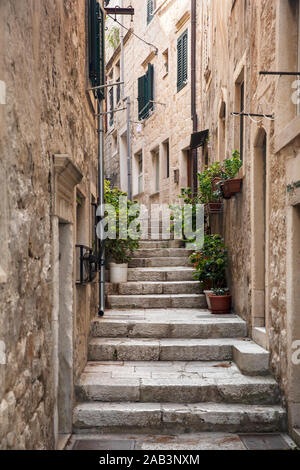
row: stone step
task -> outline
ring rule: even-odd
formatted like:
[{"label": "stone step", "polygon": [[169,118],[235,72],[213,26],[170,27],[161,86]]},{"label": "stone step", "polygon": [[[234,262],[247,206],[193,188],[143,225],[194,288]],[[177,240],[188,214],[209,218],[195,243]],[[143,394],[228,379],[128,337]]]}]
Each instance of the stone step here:
[{"label": "stone step", "polygon": [[133,268],[154,267],[191,267],[190,261],[188,257],[180,256],[182,257],[164,257],[142,258],[133,258],[129,263],[129,268]]},{"label": "stone step", "polygon": [[253,376],[258,375],[266,375],[269,373],[269,369],[270,353],[255,343],[251,341],[252,342],[244,342],[236,343],[233,348],[233,357],[234,361],[244,375],[248,375]]},{"label": "stone step", "polygon": [[140,242],[140,249],[144,249],[163,248],[180,248],[184,247],[184,242],[180,240],[167,240],[155,241],[149,240],[145,240]]},{"label": "stone step", "polygon": [[159,294],[198,294],[202,293],[201,286],[198,281],[164,282],[150,282],[142,281],[140,282],[130,282],[118,284],[111,284],[107,283],[105,287],[106,289],[106,294],[111,295],[136,295]]},{"label": "stone step", "polygon": [[282,432],[286,430],[286,411],[280,406],[265,406],[212,403],[178,404],[170,403],[88,403],[79,403],[75,408],[73,415],[73,430],[76,434],[80,432],[97,433],[113,432],[122,433],[145,433],[154,434],[159,433],[163,434],[174,433],[208,432],[253,433]]},{"label": "stone step", "polygon": [[194,280],[193,275],[194,269],[191,267],[165,267],[143,268],[128,268],[128,281],[144,281],[155,282],[164,281],[168,282],[179,281],[190,281]]},{"label": "stone step", "polygon": [[207,308],[206,298],[205,295],[197,294],[177,294],[163,295],[156,294],[158,295],[107,295],[107,308],[111,309],[120,308],[145,308],[149,309],[154,308],[196,308],[200,309]]},{"label": "stone step", "polygon": [[198,403],[207,402],[258,405],[270,405],[279,403],[279,389],[277,383],[271,376],[261,377],[251,377],[242,375],[237,366],[229,362],[216,363],[198,362],[160,362],[89,362],[86,367],[76,387],[76,394],[79,402],[93,401],[106,402],[133,402]]},{"label": "stone step", "polygon": [[247,326],[245,321],[235,315],[212,316],[208,310],[201,311],[193,309],[138,309],[136,310],[107,310],[104,317],[93,320],[91,324],[91,333],[93,337],[106,337],[159,338],[196,338],[200,339],[227,338],[244,338],[247,334]]},{"label": "stone step", "polygon": [[155,248],[157,249],[149,248],[141,248],[139,249],[134,251],[133,255],[133,259],[139,259],[143,258],[147,259],[151,258],[174,258],[179,257],[179,258],[183,257],[188,258],[194,252],[191,250],[189,250],[185,248]]},{"label": "stone step", "polygon": [[[235,346],[237,350],[242,350],[244,345],[240,344],[247,340],[230,339],[226,338],[222,339],[174,339],[166,338],[162,339],[130,338],[92,338],[89,344],[88,351],[88,356],[90,361],[229,361],[233,360],[233,349]],[[262,370],[265,375],[269,372],[267,368]],[[259,369],[256,374],[261,375]]]}]

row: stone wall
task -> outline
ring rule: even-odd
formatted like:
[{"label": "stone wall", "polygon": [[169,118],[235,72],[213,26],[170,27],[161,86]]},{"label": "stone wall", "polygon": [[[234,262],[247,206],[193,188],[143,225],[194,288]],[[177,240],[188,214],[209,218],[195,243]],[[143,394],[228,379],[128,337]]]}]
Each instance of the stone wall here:
[{"label": "stone wall", "polygon": [[[239,149],[239,118],[233,117],[230,113],[240,111],[236,85],[243,69],[245,84],[245,112],[275,114],[275,121],[246,117],[244,121],[244,164],[240,174],[244,179],[242,192],[229,201],[224,201],[224,213],[213,218],[212,223],[213,230],[222,232],[230,251],[230,264],[229,277],[235,311],[247,321],[250,335],[263,346],[270,349],[272,371],[280,383],[284,398],[288,401],[290,390],[288,366],[291,354],[288,345],[287,298],[293,284],[286,277],[288,267],[287,250],[289,243],[286,221],[288,208],[287,189],[288,178],[286,168],[288,160],[300,154],[296,139],[300,128],[295,106],[291,100],[293,78],[259,75],[259,71],[285,70],[296,71],[297,61],[292,54],[296,45],[295,32],[296,14],[289,11],[293,2],[275,2],[271,0],[248,2],[226,0],[222,2],[216,1],[202,1],[198,13],[198,50],[201,57],[205,56],[205,16],[210,18],[209,74],[205,73],[204,65],[200,67],[200,92],[198,96],[198,108],[200,116],[200,127],[210,129],[209,156],[211,161],[220,160],[230,156],[234,149]],[[263,223],[260,207],[262,203],[256,191],[257,182],[260,177],[258,170],[262,135],[266,135],[267,143],[266,168],[266,198],[265,261],[257,256],[257,232]],[[221,134],[220,110],[222,102],[226,103],[225,136]],[[265,276],[264,285],[259,287],[265,294],[265,301],[257,298],[256,291],[260,276]],[[259,334],[257,327],[265,328],[263,335]],[[288,56],[283,53],[288,48]]]},{"label": "stone wall", "polygon": [[[41,0],[34,2],[27,0],[8,0],[0,4],[0,34],[1,44],[0,79],[6,83],[6,105],[0,105],[1,118],[0,153],[2,190],[6,196],[6,201],[1,197],[1,214],[6,213],[5,228],[6,240],[1,239],[0,255],[6,277],[0,285],[0,339],[5,345],[5,364],[0,362],[0,449],[53,449],[57,438],[57,424],[53,419],[56,403],[54,355],[55,341],[53,325],[53,301],[54,291],[53,262],[54,246],[52,224],[54,191],[53,182],[54,173],[53,154],[67,155],[83,176],[80,189],[87,199],[89,205],[92,191],[96,197],[96,175],[97,138],[93,107],[85,91],[88,85],[86,19],[85,0]],[[87,340],[90,312],[91,292],[90,286],[85,289],[86,300],[75,316],[79,295],[75,292],[75,269],[72,283],[74,330],[67,332],[72,339],[74,335],[73,362],[74,377],[78,377],[86,361]],[[75,203],[76,198],[74,190],[74,229],[76,233]],[[88,212],[86,226],[90,230],[90,216]]]}]

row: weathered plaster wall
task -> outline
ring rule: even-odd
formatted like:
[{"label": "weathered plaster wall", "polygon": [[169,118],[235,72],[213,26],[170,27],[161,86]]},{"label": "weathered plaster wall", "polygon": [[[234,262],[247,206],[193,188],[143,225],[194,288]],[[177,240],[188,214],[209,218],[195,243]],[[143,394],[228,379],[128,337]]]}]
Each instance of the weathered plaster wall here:
[{"label": "weathered plaster wall", "polygon": [[[96,184],[96,137],[94,117],[85,92],[87,84],[85,0],[38,0],[8,0],[0,3],[1,52],[4,56],[0,63],[0,80],[5,81],[7,88],[7,100],[1,111],[1,126],[0,145],[1,177],[6,169],[7,222],[7,282],[0,285],[0,340],[6,344],[6,364],[0,365],[0,449],[50,449],[54,447],[53,411],[55,399],[53,385],[52,276],[52,257],[51,202],[53,198],[52,176],[53,172],[52,159],[53,154],[68,154],[84,176],[80,188],[90,198],[90,183]],[[84,365],[86,358],[87,321],[82,325],[74,313],[74,363],[74,375],[78,376]],[[83,317],[90,318],[89,303],[80,311]],[[74,287],[75,306],[77,300]]]}]

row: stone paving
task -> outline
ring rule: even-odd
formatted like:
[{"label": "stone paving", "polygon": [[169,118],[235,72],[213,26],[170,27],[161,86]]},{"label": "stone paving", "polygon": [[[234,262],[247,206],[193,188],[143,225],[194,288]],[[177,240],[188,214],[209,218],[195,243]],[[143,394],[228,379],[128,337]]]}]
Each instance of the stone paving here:
[{"label": "stone paving", "polygon": [[[66,448],[68,450],[88,450],[111,451],[116,450],[120,451],[124,450],[163,451],[168,451],[172,450],[177,451],[208,451],[206,450],[216,451],[221,450],[244,451],[248,450],[246,436],[232,433],[202,433],[161,436],[114,434],[111,435],[107,434],[99,437],[99,435],[79,436],[73,435]],[[271,436],[265,436],[258,435],[259,440],[256,444],[256,449],[263,450],[291,450],[296,448],[294,443],[286,434],[276,434]],[[255,450],[254,446],[251,450]]]}]

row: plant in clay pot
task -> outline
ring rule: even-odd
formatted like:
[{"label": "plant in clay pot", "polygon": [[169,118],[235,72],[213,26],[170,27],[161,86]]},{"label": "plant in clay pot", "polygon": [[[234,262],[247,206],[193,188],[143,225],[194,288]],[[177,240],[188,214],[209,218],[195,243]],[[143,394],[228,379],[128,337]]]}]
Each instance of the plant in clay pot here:
[{"label": "plant in clay pot", "polygon": [[[196,279],[204,285],[210,286],[210,289],[224,289],[226,284],[226,271],[228,264],[228,252],[226,246],[224,245],[224,241],[220,235],[206,235],[204,238],[204,243],[201,250],[194,252],[190,257],[191,262],[193,265],[195,270],[193,276]],[[208,305],[210,309],[210,295],[214,292],[211,290],[203,291],[207,297]]]},{"label": "plant in clay pot", "polygon": [[217,314],[221,315],[228,314],[231,312],[231,307],[232,297],[230,294],[229,289],[221,288],[217,288],[219,289],[213,289],[212,293],[210,294],[209,295],[210,307],[212,315],[213,314]]},{"label": "plant in clay pot", "polygon": [[[138,204],[127,200],[127,194],[121,191],[117,188],[112,189],[107,181],[105,183],[105,201],[106,207],[111,207],[115,211],[107,211],[106,216],[107,226],[114,235],[113,237],[108,237],[105,242],[106,255],[109,257],[110,279],[111,283],[120,283],[127,282],[128,264],[131,261],[133,252],[139,248],[140,228],[137,222],[139,215]],[[127,206],[119,207],[123,200]]]},{"label": "plant in clay pot", "polygon": [[222,186],[221,184],[221,189],[223,193],[223,197],[226,199],[230,199],[234,195],[241,191],[242,179],[236,177],[239,171],[243,164],[240,158],[240,154],[237,150],[232,153],[232,158],[224,160],[224,180]]}]

